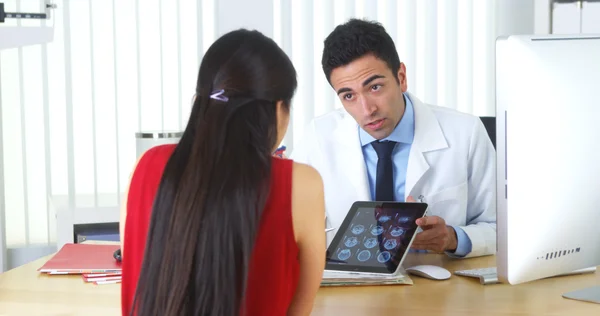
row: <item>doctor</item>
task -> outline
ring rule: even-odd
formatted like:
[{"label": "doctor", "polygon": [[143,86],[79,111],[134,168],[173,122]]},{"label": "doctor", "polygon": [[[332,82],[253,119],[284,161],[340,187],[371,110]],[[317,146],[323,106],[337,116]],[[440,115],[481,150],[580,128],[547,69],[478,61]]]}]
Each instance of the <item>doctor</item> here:
[{"label": "doctor", "polygon": [[319,171],[324,181],[328,227],[337,228],[327,234],[329,243],[354,202],[359,200],[396,201],[422,201],[429,204],[428,216],[416,221],[423,230],[415,238],[413,249],[443,252],[454,257],[470,257],[494,254],[496,249],[496,224],[495,153],[491,142],[479,117],[424,103],[407,91],[406,67],[399,59],[393,40],[379,23],[353,19],[334,30],[325,40],[322,63],[324,73],[343,104],[343,108],[314,119],[307,129],[301,143],[293,152],[291,158],[311,165]]}]

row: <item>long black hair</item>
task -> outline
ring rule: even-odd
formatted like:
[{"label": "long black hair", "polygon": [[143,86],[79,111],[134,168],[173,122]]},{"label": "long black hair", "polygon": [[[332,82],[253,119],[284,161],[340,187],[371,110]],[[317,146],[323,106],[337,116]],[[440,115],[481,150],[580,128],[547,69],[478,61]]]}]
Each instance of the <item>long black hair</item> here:
[{"label": "long black hair", "polygon": [[154,203],[142,267],[134,301],[135,314],[168,316],[173,315],[238,315],[244,310],[244,297],[249,264],[262,212],[269,194],[272,152],[277,143],[277,101],[283,101],[283,110],[288,111],[297,86],[296,72],[288,56],[270,39],[259,32],[241,29],[226,34],[218,39],[207,51],[200,66],[196,90],[196,96],[188,123],[181,139],[165,168]]}]

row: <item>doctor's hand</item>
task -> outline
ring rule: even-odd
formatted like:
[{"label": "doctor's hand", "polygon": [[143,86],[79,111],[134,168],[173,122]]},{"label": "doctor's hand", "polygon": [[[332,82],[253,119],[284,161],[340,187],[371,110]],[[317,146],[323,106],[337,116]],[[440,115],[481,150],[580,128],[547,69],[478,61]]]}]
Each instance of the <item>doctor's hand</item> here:
[{"label": "doctor's hand", "polygon": [[[440,253],[445,251],[454,252],[456,249],[458,244],[456,234],[454,230],[451,226],[447,226],[444,219],[438,216],[426,216],[416,220],[416,224],[424,230],[417,234],[412,244],[412,249],[427,250]],[[408,197],[407,202],[416,202],[412,197]]]}]

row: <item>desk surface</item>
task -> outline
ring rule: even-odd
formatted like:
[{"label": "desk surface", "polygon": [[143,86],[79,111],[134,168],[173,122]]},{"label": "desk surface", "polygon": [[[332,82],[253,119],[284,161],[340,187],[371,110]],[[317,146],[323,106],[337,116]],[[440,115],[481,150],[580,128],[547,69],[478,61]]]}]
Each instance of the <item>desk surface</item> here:
[{"label": "desk surface", "polygon": [[[453,315],[600,315],[600,305],[570,300],[560,297],[563,293],[600,284],[600,271],[590,274],[551,278],[514,286],[500,284],[482,286],[477,279],[455,276],[445,281],[433,281],[413,276],[414,285],[371,286],[365,287],[321,288],[316,299],[312,315]],[[98,285],[84,283],[80,276],[49,276],[40,274],[36,271],[51,256],[48,256],[0,275],[0,315],[120,315],[120,284]],[[418,264],[433,264],[443,266],[452,272],[456,270],[495,266],[494,256],[461,260],[448,258],[442,255],[412,254],[407,259],[406,267]]]}]

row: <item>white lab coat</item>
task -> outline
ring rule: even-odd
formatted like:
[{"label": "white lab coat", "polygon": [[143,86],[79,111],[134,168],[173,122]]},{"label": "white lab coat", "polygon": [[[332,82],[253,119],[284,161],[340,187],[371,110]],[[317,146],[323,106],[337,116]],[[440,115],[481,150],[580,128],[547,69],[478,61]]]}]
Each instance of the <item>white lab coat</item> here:
[{"label": "white lab coat", "polygon": [[[477,117],[446,108],[425,104],[409,93],[414,108],[415,124],[414,139],[409,156],[405,187],[406,196],[421,197],[429,205],[428,214],[443,217],[448,225],[456,225],[462,228],[472,241],[472,251],[465,257],[471,257],[494,254],[496,250],[496,210],[495,151],[481,120]],[[314,119],[307,128],[303,139],[290,158],[298,162],[309,164],[318,170],[324,182],[327,222],[327,226],[337,228],[328,234],[328,246],[354,201],[371,201],[366,167],[360,143],[357,123],[345,110],[340,109]]]}]

